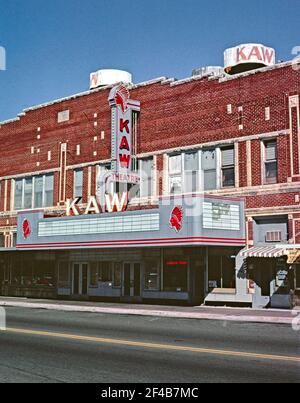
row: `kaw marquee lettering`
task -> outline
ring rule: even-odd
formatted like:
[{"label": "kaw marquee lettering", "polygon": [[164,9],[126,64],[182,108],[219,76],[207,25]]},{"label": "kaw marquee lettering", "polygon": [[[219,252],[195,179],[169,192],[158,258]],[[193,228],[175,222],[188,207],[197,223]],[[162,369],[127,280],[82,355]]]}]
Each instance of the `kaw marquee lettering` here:
[{"label": "kaw marquee lettering", "polygon": [[133,142],[133,137],[134,123],[133,114],[136,112],[140,112],[140,102],[131,100],[129,90],[123,85],[119,85],[112,89],[109,96],[109,101],[112,111],[112,171],[113,171],[120,175],[130,175],[132,170]]},{"label": "kaw marquee lettering", "polygon": [[255,62],[259,61],[263,63],[268,65],[274,63],[275,53],[274,49],[268,48],[264,46],[252,45],[254,46],[244,45],[245,46],[238,47],[236,51],[237,51],[237,58],[236,63],[256,61]]}]

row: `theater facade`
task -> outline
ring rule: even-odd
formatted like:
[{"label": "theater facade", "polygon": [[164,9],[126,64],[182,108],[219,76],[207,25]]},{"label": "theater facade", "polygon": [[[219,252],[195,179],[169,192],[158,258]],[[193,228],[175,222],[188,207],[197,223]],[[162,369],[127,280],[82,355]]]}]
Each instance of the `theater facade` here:
[{"label": "theater facade", "polygon": [[130,73],[115,71],[100,71],[92,74],[89,91],[27,109],[14,119],[0,123],[1,154],[0,171],[0,295],[7,296],[85,300],[191,304],[208,304],[287,308],[299,305],[300,283],[300,108],[299,100],[300,66],[295,62],[275,64],[275,50],[262,45],[248,44],[225,51],[225,67],[212,67],[195,70],[193,76],[181,81],[164,77],[134,85]]}]

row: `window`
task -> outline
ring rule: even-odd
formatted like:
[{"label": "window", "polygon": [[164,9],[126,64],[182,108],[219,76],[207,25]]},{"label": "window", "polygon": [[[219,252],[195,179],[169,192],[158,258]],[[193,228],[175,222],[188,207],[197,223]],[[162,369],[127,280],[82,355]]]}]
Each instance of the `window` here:
[{"label": "window", "polygon": [[60,287],[69,286],[69,263],[67,262],[59,262],[58,277],[58,286]]},{"label": "window", "polygon": [[5,237],[4,233],[0,233],[0,248],[4,248],[5,246]]},{"label": "window", "polygon": [[277,183],[278,172],[277,155],[277,144],[275,140],[271,140],[264,143],[264,151],[265,179],[265,183],[268,184],[272,184]]},{"label": "window", "polygon": [[46,175],[45,178],[45,205],[46,207],[50,207],[53,206],[54,200],[53,192],[54,188],[54,176],[52,175]]},{"label": "window", "polygon": [[153,162],[153,158],[149,158],[147,159],[143,159],[138,161],[139,165],[139,171],[141,179],[140,193],[140,197],[151,197],[153,194],[153,167],[154,169]]},{"label": "window", "polygon": [[213,190],[217,189],[217,179],[216,162],[216,158],[217,154],[215,149],[210,149],[206,150],[202,150],[202,158],[203,180],[203,187],[204,191]]},{"label": "window", "polygon": [[160,273],[160,265],[159,261],[152,260],[154,261],[146,261],[145,268],[145,290],[158,290],[160,289],[159,285]]},{"label": "window", "polygon": [[47,174],[33,177],[29,177],[15,180],[14,193],[14,210],[27,209],[49,207],[53,206],[53,198],[54,178],[53,174]]},{"label": "window", "polygon": [[66,111],[62,111],[58,113],[57,118],[58,123],[61,123],[66,122],[70,120],[70,111],[68,110],[64,110]]},{"label": "window", "polygon": [[82,198],[83,196],[83,170],[81,169],[74,171],[74,196],[75,198],[78,197]]},{"label": "window", "polygon": [[[102,164],[97,166],[97,178],[96,189],[97,193],[99,193],[105,183],[105,179],[103,179],[105,173],[111,171],[111,164]],[[110,191],[112,194],[114,191],[114,184],[115,183],[111,182],[108,187],[109,188],[105,189],[106,192]]]},{"label": "window", "polygon": [[300,290],[300,264],[297,264],[295,267],[295,288],[298,290]]},{"label": "window", "polygon": [[222,187],[234,187],[235,185],[235,160],[234,147],[229,147],[221,150],[222,160]]},{"label": "window", "polygon": [[178,194],[182,193],[182,155],[180,154],[181,155],[170,156],[169,159],[169,166],[170,194]]},{"label": "window", "polygon": [[217,251],[214,255],[209,256],[208,269],[208,284],[210,291],[215,288],[222,288],[235,289],[236,285],[235,272],[235,260],[229,256],[218,256]]},{"label": "window", "polygon": [[97,287],[98,285],[98,263],[96,262],[91,262],[89,268],[90,266],[90,286],[93,287]]},{"label": "window", "polygon": [[112,280],[112,266],[110,262],[103,262],[99,263],[99,281],[102,282],[111,282]]},{"label": "window", "polygon": [[39,176],[35,178],[34,185],[34,206],[37,207],[43,207],[43,176]]},{"label": "window", "polygon": [[122,268],[122,264],[118,262],[116,262],[115,264],[114,262],[113,273],[113,286],[116,287],[121,287],[121,278]]},{"label": "window", "polygon": [[174,260],[166,260],[164,264],[163,281],[163,285],[164,291],[173,292],[187,292],[188,280],[188,262],[184,259],[179,259],[175,258]]},{"label": "window", "polygon": [[19,180],[15,180],[15,184],[14,199],[14,207],[16,210],[21,209],[22,209],[23,205],[23,179],[17,179]]},{"label": "window", "polygon": [[198,152],[192,152],[194,153],[189,153],[185,154],[184,159],[184,172],[185,170],[184,182],[185,192],[187,193],[191,193],[196,192],[199,188],[199,156]]}]

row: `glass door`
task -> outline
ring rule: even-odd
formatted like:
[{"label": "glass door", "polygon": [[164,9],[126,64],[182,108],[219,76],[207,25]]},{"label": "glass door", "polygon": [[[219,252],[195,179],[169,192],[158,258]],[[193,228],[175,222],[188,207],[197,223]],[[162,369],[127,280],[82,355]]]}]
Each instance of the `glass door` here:
[{"label": "glass door", "polygon": [[124,263],[123,270],[123,277],[124,281],[123,286],[123,296],[126,297],[140,297],[141,295],[141,264],[139,263]]},{"label": "glass door", "polygon": [[72,286],[72,294],[74,295],[81,296],[87,295],[88,287],[88,264],[86,263],[74,263],[73,265]]}]

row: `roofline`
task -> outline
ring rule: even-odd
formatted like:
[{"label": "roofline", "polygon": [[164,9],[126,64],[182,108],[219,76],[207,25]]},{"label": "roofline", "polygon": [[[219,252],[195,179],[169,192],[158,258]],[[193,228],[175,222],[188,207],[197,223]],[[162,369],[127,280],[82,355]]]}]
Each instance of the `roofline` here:
[{"label": "roofline", "polygon": [[[208,74],[204,76],[194,76],[178,80],[174,78],[169,78],[164,76],[128,86],[131,90],[159,83],[162,85],[170,85],[170,87],[181,85],[195,81],[199,81],[206,78],[210,81],[217,81],[221,83],[249,76],[295,65],[300,65],[300,60],[292,60],[290,61],[276,64],[272,66],[269,66],[230,76],[225,73],[221,76],[212,76]],[[110,89],[119,83],[114,84],[74,94],[73,95],[58,99],[44,103],[31,107],[25,109],[14,118],[2,121],[0,121],[0,126],[2,126],[19,121],[21,117],[26,115],[26,113],[57,104],[78,98]]]}]

